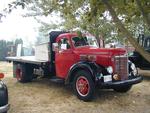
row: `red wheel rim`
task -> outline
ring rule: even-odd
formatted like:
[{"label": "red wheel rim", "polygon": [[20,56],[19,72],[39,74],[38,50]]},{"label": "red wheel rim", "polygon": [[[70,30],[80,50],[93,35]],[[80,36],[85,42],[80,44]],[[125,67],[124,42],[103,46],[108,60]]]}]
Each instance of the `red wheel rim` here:
[{"label": "red wheel rim", "polygon": [[21,69],[17,69],[16,72],[16,77],[18,81],[20,81],[22,76],[22,72]]},{"label": "red wheel rim", "polygon": [[76,88],[78,93],[82,96],[87,96],[89,92],[90,89],[89,82],[86,77],[82,76],[78,77],[78,78],[76,82]]}]

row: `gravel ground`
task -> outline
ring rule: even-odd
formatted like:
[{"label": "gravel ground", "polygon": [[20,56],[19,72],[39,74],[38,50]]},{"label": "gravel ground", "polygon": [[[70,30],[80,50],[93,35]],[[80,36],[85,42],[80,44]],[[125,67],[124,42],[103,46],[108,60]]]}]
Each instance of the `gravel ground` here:
[{"label": "gravel ground", "polygon": [[[4,82],[7,84],[9,92],[9,102],[11,105],[11,107],[8,113],[150,113],[150,75],[150,71],[146,71],[146,75],[149,76],[149,77],[145,77],[142,83],[133,86],[131,90],[129,92],[125,93],[119,93],[115,92],[112,90],[97,89],[97,94],[95,99],[91,102],[84,102],[78,99],[77,98],[73,93],[72,89],[69,88],[63,85],[52,83],[45,79],[34,80],[33,82],[24,84],[18,83],[12,76],[12,63],[0,62],[0,72],[3,72],[5,75]],[[143,75],[143,71],[139,71],[142,72]]]}]

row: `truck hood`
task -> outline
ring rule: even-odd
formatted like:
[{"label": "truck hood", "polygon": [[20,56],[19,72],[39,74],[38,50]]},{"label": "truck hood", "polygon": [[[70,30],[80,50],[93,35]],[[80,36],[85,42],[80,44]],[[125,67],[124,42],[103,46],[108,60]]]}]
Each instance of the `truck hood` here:
[{"label": "truck hood", "polygon": [[123,55],[126,53],[126,50],[121,48],[102,48],[86,47],[79,47],[81,48],[76,48],[74,52],[74,53],[78,55],[79,59],[80,59],[80,56],[79,55],[95,55],[96,57],[96,63],[103,66],[107,67],[108,66],[113,66],[113,62],[112,58],[115,58],[112,56],[116,56]]},{"label": "truck hood", "polygon": [[97,56],[102,55],[106,55],[110,56],[123,55],[126,53],[126,50],[122,48],[98,48],[86,46],[86,47],[75,48],[75,51],[73,52],[80,54],[85,54],[89,55],[87,54],[94,55],[99,55]]}]

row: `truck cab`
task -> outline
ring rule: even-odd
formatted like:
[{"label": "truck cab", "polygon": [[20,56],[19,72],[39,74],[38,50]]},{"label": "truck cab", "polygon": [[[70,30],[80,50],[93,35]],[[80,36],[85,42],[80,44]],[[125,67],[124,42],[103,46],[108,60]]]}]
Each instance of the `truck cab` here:
[{"label": "truck cab", "polygon": [[[133,84],[136,84],[142,81],[142,77],[138,75],[137,70],[134,64],[128,60],[127,54],[125,49],[117,48],[99,48],[96,38],[90,34],[81,34],[73,32],[66,32],[54,31],[50,33],[49,42],[47,46],[48,50],[45,52],[48,60],[43,60],[33,59],[31,60],[28,56],[28,59],[24,58],[6,58],[10,61],[13,61],[14,71],[14,75],[19,82],[26,82],[30,81],[34,78],[33,75],[41,75],[44,77],[48,77],[51,81],[55,82],[59,82],[63,83],[67,85],[72,85],[75,93],[79,99],[86,101],[92,100],[95,93],[96,87],[103,88],[111,88],[119,92],[127,92],[131,88]],[[45,51],[44,47],[40,51]]]}]

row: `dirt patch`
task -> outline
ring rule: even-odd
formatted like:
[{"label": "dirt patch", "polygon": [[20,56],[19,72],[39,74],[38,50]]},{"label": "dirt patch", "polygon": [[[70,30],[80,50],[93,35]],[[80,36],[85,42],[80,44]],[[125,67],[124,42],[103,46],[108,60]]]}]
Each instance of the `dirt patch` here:
[{"label": "dirt patch", "polygon": [[12,63],[0,62],[0,72],[4,72],[6,76],[4,80],[8,87],[9,93],[9,102],[11,105],[11,109],[10,107],[9,113],[150,113],[150,79],[144,79],[142,83],[133,86],[131,90],[129,92],[125,93],[119,93],[115,92],[112,90],[106,90],[98,89],[96,98],[91,102],[84,102],[80,100],[73,94],[72,89],[69,88],[63,85],[51,83],[49,80],[45,79],[34,80],[33,82],[24,84],[18,83],[12,76]]}]

